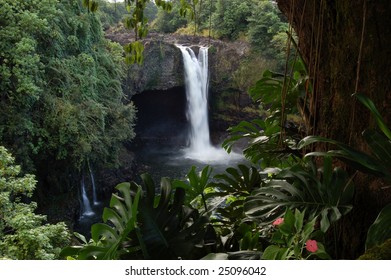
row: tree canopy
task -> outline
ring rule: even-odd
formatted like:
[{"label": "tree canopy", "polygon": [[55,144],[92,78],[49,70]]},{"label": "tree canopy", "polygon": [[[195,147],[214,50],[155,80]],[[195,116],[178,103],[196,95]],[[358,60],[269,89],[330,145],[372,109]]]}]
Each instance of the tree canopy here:
[{"label": "tree canopy", "polygon": [[56,224],[44,224],[46,221],[46,216],[33,213],[38,206],[35,202],[26,203],[26,200],[31,198],[35,187],[36,181],[34,176],[28,174],[23,176],[20,175],[21,170],[19,166],[15,164],[13,156],[2,146],[0,146],[0,259],[19,259],[23,260],[30,259],[54,259],[58,258],[61,248],[69,243],[70,239],[70,235],[66,226],[63,222]]},{"label": "tree canopy", "polygon": [[50,157],[59,160],[65,160],[77,169],[88,159],[110,162],[115,162],[118,152],[119,144],[134,137],[133,126],[135,115],[135,110],[132,104],[125,101],[121,86],[121,80],[124,74],[124,66],[121,46],[105,39],[99,19],[94,13],[90,13],[76,0],[67,1],[63,0],[55,1],[47,0],[30,2],[5,0],[0,3],[1,30],[0,35],[0,59],[1,63],[0,74],[0,142],[10,148],[29,170],[34,170],[34,161],[39,153],[41,160]]}]

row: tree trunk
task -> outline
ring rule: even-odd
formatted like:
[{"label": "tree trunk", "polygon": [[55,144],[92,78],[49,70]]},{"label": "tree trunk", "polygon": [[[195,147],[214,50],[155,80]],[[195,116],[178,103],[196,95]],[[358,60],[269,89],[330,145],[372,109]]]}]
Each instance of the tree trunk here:
[{"label": "tree trunk", "polygon": [[[308,96],[310,111],[314,120],[311,133],[338,140],[349,144],[361,150],[368,151],[361,136],[363,130],[375,124],[369,113],[370,112],[350,96],[357,91],[370,97],[375,103],[380,112],[390,127],[391,113],[391,1],[387,0],[316,0],[277,0],[278,6],[287,17],[298,35],[298,43],[299,51],[308,69],[312,81],[314,92]],[[356,192],[353,211],[337,225],[339,229],[334,237],[339,241],[340,250],[334,250],[333,255],[337,258],[356,258],[363,252],[367,229],[383,206],[390,201],[390,188],[382,188],[383,183],[361,173],[356,179]]]}]

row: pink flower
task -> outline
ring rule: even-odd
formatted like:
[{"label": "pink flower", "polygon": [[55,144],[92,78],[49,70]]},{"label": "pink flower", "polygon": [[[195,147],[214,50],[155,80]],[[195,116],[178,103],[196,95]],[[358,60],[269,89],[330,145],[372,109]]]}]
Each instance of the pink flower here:
[{"label": "pink flower", "polygon": [[284,222],[284,218],[280,218],[282,217],[278,218],[272,223],[274,226],[278,226],[282,224]]},{"label": "pink flower", "polygon": [[307,240],[306,244],[306,248],[309,252],[314,253],[318,250],[318,248],[317,241],[315,240],[310,240],[312,239],[308,240]]}]

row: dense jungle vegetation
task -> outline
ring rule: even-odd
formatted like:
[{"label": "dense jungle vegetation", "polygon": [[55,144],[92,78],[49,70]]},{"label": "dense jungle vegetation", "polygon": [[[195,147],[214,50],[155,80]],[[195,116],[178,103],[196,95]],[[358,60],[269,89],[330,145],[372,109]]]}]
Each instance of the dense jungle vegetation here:
[{"label": "dense jungle vegetation", "polygon": [[[353,7],[346,1],[323,1],[295,6],[289,1],[245,0],[128,0],[116,3],[95,0],[0,0],[0,258],[9,259],[326,259],[391,259],[391,213],[389,185],[391,180],[391,139],[389,105],[390,80],[378,71],[387,67],[381,32],[376,29],[379,42],[368,43],[374,28],[368,17],[380,12],[364,0]],[[36,214],[35,196],[44,200],[53,188],[65,191],[89,164],[118,168],[120,155],[125,145],[134,139],[137,110],[125,96],[121,84],[128,63],[143,63],[143,39],[149,32],[172,33],[202,36],[229,41],[245,41],[251,45],[253,58],[260,57],[271,69],[263,72],[260,79],[249,87],[248,93],[257,107],[259,117],[253,120],[244,120],[229,129],[229,136],[222,145],[229,153],[237,141],[247,141],[243,153],[251,164],[228,167],[225,173],[212,176],[211,167],[191,168],[184,179],[163,177],[160,182],[154,182],[149,174],[141,174],[141,182],[125,182],[118,185],[102,215],[103,222],[91,226],[91,239],[72,232],[64,222],[49,224],[45,215]],[[123,47],[104,38],[104,31],[124,27],[135,40]],[[347,30],[353,33],[355,48],[347,48],[349,38]],[[379,68],[361,58],[366,55],[379,63]],[[386,1],[380,1],[385,11],[391,11]],[[383,96],[373,94],[379,87],[384,89]]]}]

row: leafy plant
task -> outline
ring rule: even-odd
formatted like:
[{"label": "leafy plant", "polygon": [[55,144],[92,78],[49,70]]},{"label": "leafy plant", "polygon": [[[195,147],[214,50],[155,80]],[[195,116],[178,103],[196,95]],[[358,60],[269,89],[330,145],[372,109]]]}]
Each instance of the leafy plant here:
[{"label": "leafy plant", "polygon": [[217,180],[212,184],[217,190],[218,188],[218,192],[210,195],[224,195],[224,196],[228,195],[237,197],[241,197],[251,193],[252,190],[258,186],[261,181],[261,177],[257,169],[252,166],[250,167],[243,164],[239,164],[237,168],[230,167],[226,169],[226,173],[214,175],[216,176],[213,178]]},{"label": "leafy plant", "polygon": [[27,174],[20,176],[21,171],[20,166],[16,165],[14,157],[2,146],[0,146],[0,259],[15,259],[24,260],[43,259],[47,260],[59,258],[59,254],[62,247],[68,245],[70,238],[69,230],[64,223],[50,224],[46,223],[46,216],[33,213],[37,207],[37,203],[33,202],[27,203],[26,201],[31,199],[36,186],[36,181],[34,176]]},{"label": "leafy plant", "polygon": [[[50,172],[53,178],[60,177],[59,171],[69,167],[71,174],[82,167],[87,159],[100,164],[118,164],[121,144],[134,138],[135,109],[132,103],[124,104],[124,93],[121,86],[125,71],[122,47],[118,44],[105,39],[98,17],[93,13],[87,13],[79,0],[68,0],[54,1],[48,0],[30,1],[28,6],[22,1],[3,0],[0,12],[3,31],[0,35],[0,60],[2,64],[0,71],[0,94],[4,97],[0,105],[0,142],[8,147],[13,147],[13,153],[23,164],[25,171],[38,170],[37,174]],[[40,168],[47,164],[52,165],[63,162],[62,166],[41,172]],[[83,1],[87,3],[97,3],[97,1]]]},{"label": "leafy plant", "polygon": [[199,215],[198,210],[186,205],[185,200],[186,191],[182,188],[173,188],[171,181],[167,178],[162,178],[160,186],[160,196],[156,196],[155,192],[156,188],[152,179],[149,174],[143,174],[142,179],[145,190],[139,210],[140,215],[139,218],[142,240],[146,247],[145,258],[162,259],[191,259],[202,250],[208,217]]},{"label": "leafy plant", "polygon": [[378,245],[380,245],[386,241],[387,239],[391,238],[391,203],[387,205],[380,211],[380,212],[373,224],[370,227],[367,234],[367,237],[365,245],[365,249],[366,251]]},{"label": "leafy plant", "polygon": [[[141,187],[133,183],[122,183],[115,187],[121,194],[113,194],[110,203],[110,208],[106,207],[103,212],[102,218],[104,223],[98,223],[91,226],[91,239],[88,243],[83,235],[75,234],[84,244],[70,247],[62,249],[61,256],[67,256],[78,259],[103,259],[110,260],[123,258],[132,254],[144,244],[135,249],[135,245],[128,246],[134,242],[129,234],[135,230],[139,236],[140,232],[137,223],[137,219],[138,207],[141,194]],[[133,199],[131,196],[131,187],[135,188],[136,192]]]},{"label": "leafy plant", "polygon": [[374,130],[368,129],[363,132],[363,137],[372,151],[371,155],[361,151],[359,151],[344,143],[334,140],[317,136],[307,136],[299,142],[298,147],[300,149],[317,142],[323,142],[332,144],[338,147],[340,150],[330,150],[326,152],[315,152],[309,153],[305,156],[332,156],[342,160],[359,170],[376,176],[391,180],[391,132],[373,103],[369,98],[361,94],[354,94],[362,104],[368,108],[374,117],[381,132]]},{"label": "leafy plant", "polygon": [[322,236],[322,232],[316,231],[315,227],[317,216],[305,224],[305,213],[295,209],[294,214],[288,207],[282,219],[281,217],[273,223],[276,230],[273,234],[271,241],[272,245],[268,246],[263,253],[262,259],[277,259],[281,260],[294,259],[309,259],[315,256],[322,259],[329,259],[330,257],[325,251],[323,244],[314,239],[318,239]]},{"label": "leafy plant", "polygon": [[292,209],[296,208],[306,212],[310,219],[319,215],[321,231],[326,232],[332,222],[337,221],[343,215],[348,213],[352,208],[351,202],[353,197],[354,187],[350,179],[345,171],[337,167],[332,170],[332,161],[330,157],[324,157],[323,168],[317,169],[314,163],[308,162],[307,166],[303,166],[299,164],[282,170],[274,175],[260,187],[247,197],[244,206],[246,215],[264,224],[270,223],[273,220],[282,215],[286,208]]},{"label": "leafy plant", "polygon": [[300,133],[297,124],[291,122],[287,122],[287,114],[298,114],[297,101],[300,97],[302,100],[308,90],[308,77],[302,62],[298,61],[294,64],[294,72],[291,77],[287,77],[283,74],[276,73],[269,71],[265,71],[262,79],[258,81],[254,87],[250,89],[250,95],[254,102],[260,103],[260,106],[267,108],[264,119],[258,119],[251,121],[243,121],[236,126],[229,129],[231,135],[223,142],[223,146],[229,153],[234,145],[238,140],[244,139],[248,140],[248,146],[243,150],[243,154],[254,163],[260,163],[262,168],[270,166],[288,166],[293,164],[301,155],[297,149],[297,143],[300,138]]},{"label": "leafy plant", "polygon": [[104,223],[93,224],[91,228],[92,239],[88,243],[83,235],[76,234],[84,244],[65,248],[62,252],[62,256],[68,256],[79,259],[133,259],[137,258],[150,259],[163,259],[194,258],[196,254],[201,254],[206,230],[206,224],[208,220],[205,216],[200,216],[197,210],[184,205],[186,191],[182,188],[173,189],[171,182],[168,178],[162,178],[160,186],[160,196],[155,193],[156,188],[150,174],[142,174],[142,187],[135,182],[119,184],[116,188],[122,195],[113,194],[110,203],[110,208],[105,208],[102,216]]},{"label": "leafy plant", "polygon": [[204,167],[201,172],[197,174],[195,166],[192,166],[190,170],[186,176],[187,180],[186,182],[181,180],[175,180],[173,183],[175,187],[180,187],[186,190],[186,201],[191,204],[195,205],[195,208],[200,209],[200,203],[203,206],[205,211],[209,211],[205,195],[208,188],[210,188],[210,179],[212,171],[212,168],[209,166]]},{"label": "leafy plant", "polygon": [[255,167],[249,167],[240,163],[237,168],[230,167],[226,169],[225,173],[215,175],[213,179],[209,184],[208,191],[205,196],[211,216],[211,223],[220,237],[219,250],[226,252],[251,250],[260,249],[261,245],[258,238],[258,229],[256,223],[247,220],[243,210],[243,205],[245,197],[249,195],[253,189],[257,188],[260,183],[261,177],[258,171]]},{"label": "leafy plant", "polygon": [[[133,31],[135,37],[135,41],[131,42],[124,46],[124,48],[126,55],[126,63],[135,63],[142,64],[143,60],[143,53],[144,49],[143,45],[139,41],[139,39],[145,38],[149,31],[148,26],[148,19],[144,16],[144,11],[146,8],[148,2],[152,2],[152,0],[125,0],[124,3],[129,14],[125,19],[124,26],[128,29]],[[159,7],[168,12],[172,10],[172,5],[170,1],[162,0],[154,0],[155,5]]]},{"label": "leafy plant", "polygon": [[88,9],[89,13],[90,11],[92,12],[96,12],[98,8],[99,5],[97,1],[89,0],[83,0],[82,3],[84,7]]}]

